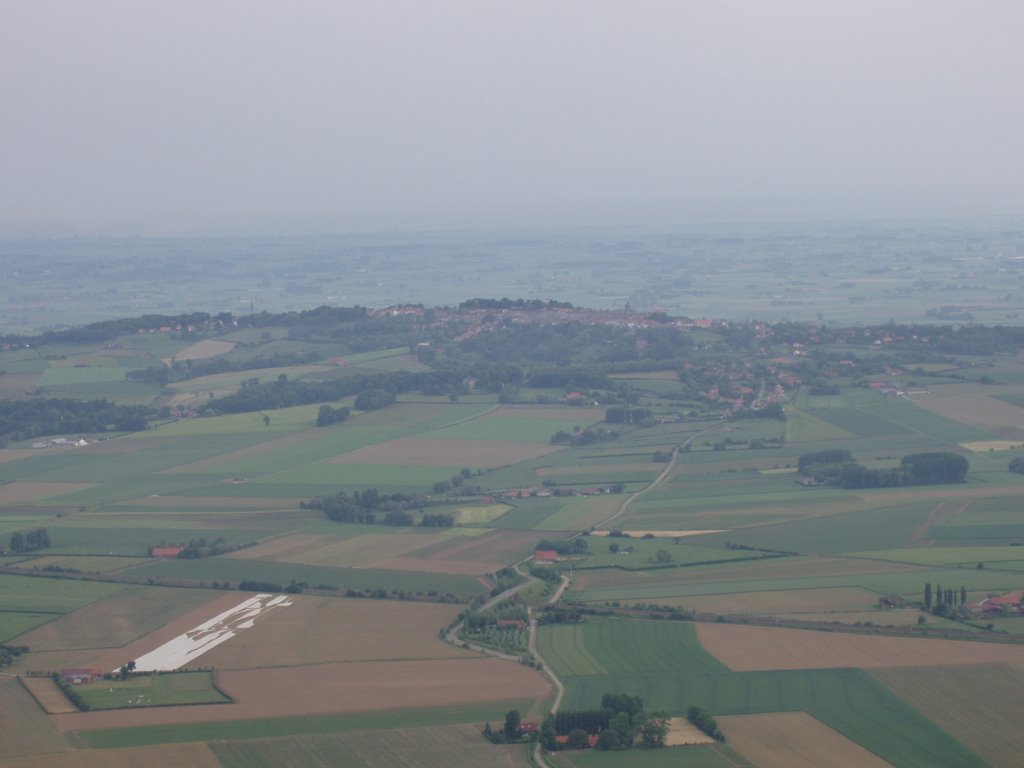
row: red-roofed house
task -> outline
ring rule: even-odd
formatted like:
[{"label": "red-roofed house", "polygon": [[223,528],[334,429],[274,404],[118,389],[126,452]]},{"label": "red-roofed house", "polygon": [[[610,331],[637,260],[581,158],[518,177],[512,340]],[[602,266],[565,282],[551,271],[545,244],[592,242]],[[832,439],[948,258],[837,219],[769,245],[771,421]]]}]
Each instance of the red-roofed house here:
[{"label": "red-roofed house", "polygon": [[171,546],[167,547],[152,547],[150,551],[150,556],[158,558],[177,558],[184,548],[181,546]]},{"label": "red-roofed house", "polygon": [[558,561],[558,553],[553,550],[536,550],[534,556],[534,562],[543,563],[553,563]]},{"label": "red-roofed house", "polygon": [[104,673],[100,670],[91,668],[62,668],[60,671],[60,677],[66,681],[75,684],[89,683],[102,678]]}]

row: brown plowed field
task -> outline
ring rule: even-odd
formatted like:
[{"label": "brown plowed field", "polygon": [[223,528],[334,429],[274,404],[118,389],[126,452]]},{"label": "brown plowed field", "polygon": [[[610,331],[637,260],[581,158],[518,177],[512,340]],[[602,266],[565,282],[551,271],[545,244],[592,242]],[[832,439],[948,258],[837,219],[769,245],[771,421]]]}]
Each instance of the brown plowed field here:
[{"label": "brown plowed field", "polygon": [[0,506],[15,504],[72,492],[93,487],[95,483],[71,482],[15,482],[0,485]]},{"label": "brown plowed field", "polygon": [[459,606],[409,602],[324,598],[305,595],[291,598],[293,605],[268,612],[247,629],[202,656],[197,664],[221,670],[265,667],[299,666],[331,662],[466,658],[468,653],[438,639],[438,631],[452,622],[460,610]]},{"label": "brown plowed field", "polygon": [[233,704],[89,712],[50,716],[60,731],[80,731],[119,727],[136,727],[170,723],[219,721],[447,705],[451,704],[543,698],[551,695],[550,686],[541,673],[521,665],[496,659],[445,660],[354,663],[239,671],[218,672],[217,684],[237,701]]},{"label": "brown plowed field", "polygon": [[877,670],[870,673],[900,697],[995,767],[1014,768],[1021,765],[1021,757],[1024,752],[1024,731],[1020,726],[1021,692],[1024,688],[1024,673],[1003,665],[984,666]]},{"label": "brown plowed field", "polygon": [[849,667],[869,668],[934,666],[1005,663],[1024,664],[1024,646],[967,641],[852,634],[783,628],[703,623],[697,625],[698,637],[706,649],[734,671],[785,670]]},{"label": "brown plowed field", "polygon": [[38,755],[45,753],[62,751],[68,749],[68,744],[52,725],[50,719],[16,677],[0,677],[0,754],[7,756]]},{"label": "brown plowed field", "polygon": [[40,455],[40,449],[0,449],[0,463],[4,463],[30,457],[34,455]]},{"label": "brown plowed field", "polygon": [[139,768],[143,765],[147,768],[222,768],[222,764],[204,742],[101,750],[82,750],[10,760],[0,760],[0,768]]},{"label": "brown plowed field", "polygon": [[220,593],[210,592],[212,599],[200,607],[182,615],[153,632],[120,648],[76,652],[81,654],[81,659],[74,661],[75,666],[81,665],[94,666],[102,670],[113,670],[128,661],[135,659],[193,628],[205,621],[237,605],[246,596],[237,592]]},{"label": "brown plowed field", "polygon": [[331,463],[342,464],[381,464],[448,467],[455,466],[499,466],[517,463],[559,450],[559,446],[525,442],[489,440],[429,439],[408,437],[396,439],[340,455],[331,459]]},{"label": "brown plowed field", "polygon": [[[119,592],[29,631],[18,638],[18,642],[29,646],[35,652],[80,649],[110,649],[125,646],[156,631],[177,617],[185,615],[190,617],[199,612],[206,612],[205,619],[218,613],[211,604],[221,593],[203,590],[176,589],[170,590],[153,587],[131,586]],[[233,604],[237,604],[241,598],[236,594],[232,594]],[[129,659],[111,664],[110,670]],[[201,619],[185,629],[201,623]]]},{"label": "brown plowed field", "polygon": [[1000,434],[1012,433],[1017,437],[1024,436],[1024,409],[980,393],[936,397],[934,396],[914,398],[914,403],[926,409],[963,423]]},{"label": "brown plowed field", "polygon": [[891,764],[803,711],[763,714],[724,716],[716,718],[731,747],[760,768],[848,768],[853,765],[859,768],[892,768]]},{"label": "brown plowed field", "polygon": [[502,568],[511,562],[517,561],[531,552],[538,539],[536,532],[528,531],[494,531],[483,535],[472,537],[447,537],[439,543],[420,548],[403,557],[380,561],[375,565],[379,568],[474,575],[493,572]]}]

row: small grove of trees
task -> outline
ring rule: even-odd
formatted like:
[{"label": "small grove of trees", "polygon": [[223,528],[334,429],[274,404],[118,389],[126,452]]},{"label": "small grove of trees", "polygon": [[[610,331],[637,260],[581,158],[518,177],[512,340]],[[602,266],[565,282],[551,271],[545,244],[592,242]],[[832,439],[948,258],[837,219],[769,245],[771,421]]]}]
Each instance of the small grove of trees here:
[{"label": "small grove of trees", "polygon": [[[309,501],[300,502],[300,508],[318,509],[323,511],[328,519],[338,522],[342,522],[410,526],[415,524],[415,520],[408,510],[422,507],[428,503],[427,497],[420,493],[407,494],[401,493],[381,494],[374,487],[363,491],[357,491],[350,495],[343,491],[331,496],[316,497]],[[444,526],[452,524],[445,521],[450,515],[430,516],[429,522],[420,524],[436,527],[440,525]],[[378,520],[378,513],[383,513],[383,517]]]},{"label": "small grove of trees", "polygon": [[22,645],[12,645],[0,644],[0,667],[8,666],[19,656],[28,652],[30,647]]},{"label": "small grove of trees", "polygon": [[613,406],[606,409],[605,420],[608,423],[640,424],[653,419],[653,414],[650,409],[642,408],[631,408],[620,406]]},{"label": "small grove of trees", "polygon": [[372,388],[360,392],[356,397],[353,404],[356,409],[362,411],[370,411],[380,409],[395,403],[396,399],[394,394],[386,390],[377,388]]},{"label": "small grove of trees", "polygon": [[550,439],[551,444],[576,446],[589,445],[600,442],[615,440],[619,438],[619,432],[601,427],[570,431],[560,430]]},{"label": "small grove of trees", "polygon": [[350,409],[347,407],[335,408],[328,404],[322,404],[319,409],[316,424],[317,427],[323,427],[346,420],[350,414]]},{"label": "small grove of trees", "polygon": [[561,555],[583,554],[589,551],[588,544],[586,538],[581,536],[571,539],[554,540],[546,539],[542,539],[535,547],[536,550],[552,550]]},{"label": "small grove of trees", "polygon": [[41,528],[25,532],[15,532],[11,534],[9,542],[9,547],[13,552],[20,553],[46,548],[51,545],[50,539],[46,528]]},{"label": "small grove of trees", "polygon": [[816,482],[850,489],[956,483],[964,482],[969,466],[968,460],[959,454],[948,452],[932,452],[912,454],[903,457],[897,467],[871,469],[847,458],[838,458],[841,454],[849,455],[849,451],[824,451],[801,456],[798,465],[800,473],[813,478]]}]

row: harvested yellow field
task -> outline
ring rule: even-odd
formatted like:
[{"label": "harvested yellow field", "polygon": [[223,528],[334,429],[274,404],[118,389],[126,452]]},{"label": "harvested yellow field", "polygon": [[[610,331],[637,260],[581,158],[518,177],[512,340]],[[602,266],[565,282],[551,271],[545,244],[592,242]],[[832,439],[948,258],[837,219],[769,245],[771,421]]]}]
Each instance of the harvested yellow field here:
[{"label": "harvested yellow field", "polygon": [[853,765],[859,768],[893,768],[890,764],[805,712],[785,712],[779,713],[725,716],[716,718],[727,739],[729,746],[760,768],[848,768]]},{"label": "harvested yellow field", "polygon": [[690,723],[688,719],[680,717],[672,717],[669,721],[669,729],[665,742],[665,746],[680,746],[698,744],[714,743],[715,740]]},{"label": "harvested yellow field", "polygon": [[78,711],[56,684],[51,677],[22,677],[21,681],[24,686],[32,695],[43,709],[50,714],[56,714],[74,712]]},{"label": "harvested yellow field", "polygon": [[697,625],[698,636],[703,646],[733,671],[787,670],[848,667],[866,668],[911,667],[1006,663],[1024,664],[1024,646],[970,641],[896,637],[782,628],[735,625],[724,623],[702,623]]},{"label": "harvested yellow field", "polygon": [[486,524],[499,517],[512,508],[509,504],[492,504],[490,505],[457,507],[458,517],[458,523],[463,525],[476,524]]}]

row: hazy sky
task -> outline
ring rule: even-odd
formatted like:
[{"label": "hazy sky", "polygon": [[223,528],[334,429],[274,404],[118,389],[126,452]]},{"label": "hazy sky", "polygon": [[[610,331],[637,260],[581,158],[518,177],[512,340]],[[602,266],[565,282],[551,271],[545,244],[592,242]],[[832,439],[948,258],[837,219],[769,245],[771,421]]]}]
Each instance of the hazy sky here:
[{"label": "hazy sky", "polygon": [[506,0],[327,0],[3,0],[0,4],[0,235],[258,233],[617,223],[668,224],[720,220],[1024,214],[1024,3],[1019,0]]}]

